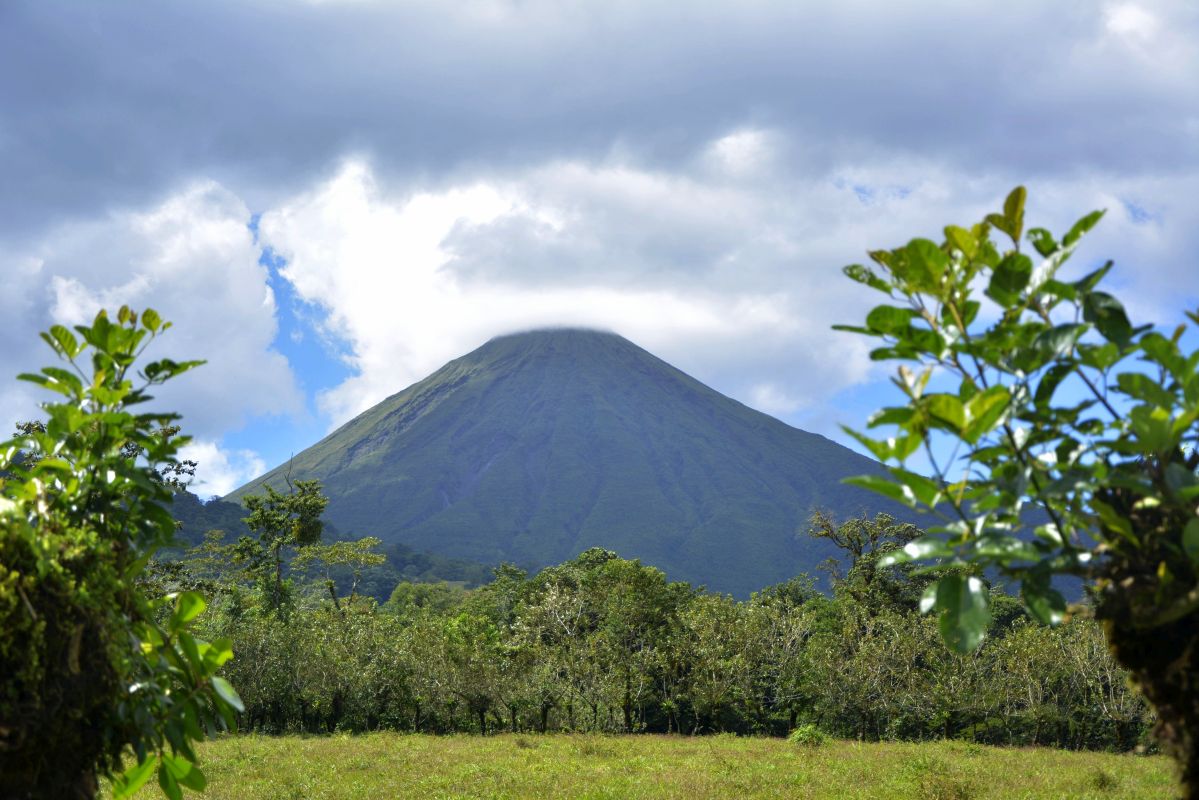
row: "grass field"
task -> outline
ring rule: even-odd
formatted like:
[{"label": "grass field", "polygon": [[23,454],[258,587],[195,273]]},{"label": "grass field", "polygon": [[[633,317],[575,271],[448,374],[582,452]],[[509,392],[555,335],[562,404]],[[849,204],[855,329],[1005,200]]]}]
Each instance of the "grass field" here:
[{"label": "grass field", "polygon": [[[619,737],[568,735],[545,736],[443,737],[381,733],[358,736],[298,737],[233,736],[207,743],[200,753],[210,786],[202,796],[211,800],[289,800],[409,798],[731,798],[858,798],[943,800],[1065,798],[1170,798],[1173,794],[1172,766],[1166,758],[1035,749],[1002,749],[955,742],[917,744],[834,742],[818,747],[802,747],[783,740],[724,736],[692,738],[643,735]],[[153,781],[136,796],[147,799],[159,793]]]}]

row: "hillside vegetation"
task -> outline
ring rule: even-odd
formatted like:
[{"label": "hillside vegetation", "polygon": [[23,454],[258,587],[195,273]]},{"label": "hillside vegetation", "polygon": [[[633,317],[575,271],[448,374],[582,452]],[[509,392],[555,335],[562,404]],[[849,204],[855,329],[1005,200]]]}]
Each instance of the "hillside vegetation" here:
[{"label": "hillside vegetation", "polygon": [[[359,579],[358,590],[382,602],[386,600],[399,582],[433,583],[448,582],[473,588],[489,581],[492,576],[492,566],[415,550],[400,543],[389,543],[379,547],[378,552],[384,559],[382,564],[365,569]],[[185,490],[174,495],[170,507],[172,515],[179,524],[175,547],[161,550],[160,558],[176,559],[183,555],[183,550],[203,545],[207,541],[213,541],[213,532],[220,532],[219,541],[230,543],[252,533],[243,520],[248,512],[241,505],[216,499],[205,502]],[[333,525],[325,523],[322,539],[329,544],[348,539]],[[332,575],[339,589],[348,592],[350,575],[347,569],[333,569]]]},{"label": "hillside vegetation", "polygon": [[270,733],[366,732],[381,729],[427,733],[568,732],[786,734],[793,730],[868,740],[966,738],[979,743],[1129,750],[1144,744],[1149,721],[1143,704],[1103,646],[1102,630],[1084,612],[1056,630],[1030,622],[1014,597],[993,593],[994,618],[981,649],[958,655],[940,645],[936,620],[918,613],[922,595],[934,576],[903,566],[881,568],[878,561],[918,536],[918,529],[883,516],[836,525],[817,517],[814,534],[851,547],[848,573],[832,576],[832,596],[821,594],[802,576],[741,601],[668,580],[661,571],[598,548],[530,576],[513,567],[498,568],[494,580],[473,592],[450,584],[400,584],[382,607],[362,596],[344,596],[322,581],[287,580],[277,586],[274,569],[259,570],[253,560],[238,565],[239,544],[223,558],[207,552],[178,566],[158,592],[193,587],[214,598],[202,625],[206,636],[230,641],[237,655],[225,668],[245,703],[241,729]]}]

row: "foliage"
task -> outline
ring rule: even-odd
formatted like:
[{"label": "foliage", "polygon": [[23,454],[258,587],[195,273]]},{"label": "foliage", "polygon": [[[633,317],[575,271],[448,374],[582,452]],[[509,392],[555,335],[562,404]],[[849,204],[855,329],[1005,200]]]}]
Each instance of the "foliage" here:
[{"label": "foliage", "polygon": [[[165,507],[173,490],[170,478],[178,475],[177,447],[187,440],[172,435],[173,414],[132,412],[131,408],[152,399],[147,391],[199,364],[162,359],[134,368],[149,343],[170,326],[149,308],[140,315],[122,307],[114,323],[104,312],[74,332],[57,325],[41,336],[67,364],[20,377],[62,396],[43,405],[45,423],[24,426],[20,436],[0,446],[0,675],[0,793],[7,797],[89,797],[97,790],[97,775],[113,775],[117,796],[126,794],[155,775],[168,798],[206,785],[192,746],[209,731],[232,726],[241,703],[231,685],[216,673],[233,654],[228,639],[202,641],[192,631],[206,602],[194,591],[161,598],[144,593],[137,583],[154,551],[171,543],[176,526]],[[134,766],[118,775],[122,760],[131,753]]]},{"label": "foliage", "polygon": [[334,604],[340,608],[335,581],[332,576],[332,572],[339,567],[348,570],[351,576],[349,595],[351,602],[356,597],[364,570],[382,565],[387,559],[374,551],[381,543],[377,537],[365,537],[354,541],[339,541],[327,545],[317,544],[308,544],[300,548],[291,564],[292,570],[303,571],[319,564],[323,570],[324,582]]},{"label": "foliage", "polygon": [[829,737],[814,724],[810,723],[804,723],[791,732],[788,737],[788,741],[804,747],[817,747],[822,746],[828,743]]},{"label": "foliage", "polygon": [[273,611],[282,611],[290,598],[284,575],[285,548],[310,547],[319,544],[323,527],[321,517],[329,500],[321,491],[320,481],[300,480],[293,483],[287,478],[288,493],[282,493],[265,484],[266,495],[250,495],[243,498],[249,513],[245,520],[247,526],[258,538],[242,537],[234,548],[235,559],[246,566],[247,572],[258,581],[266,606]]},{"label": "foliage", "polygon": [[[384,564],[362,567],[357,588],[360,593],[371,595],[381,602],[385,602],[398,581],[433,582],[445,581],[475,587],[491,580],[492,569],[483,564],[416,551],[402,544],[390,543],[377,545],[375,550],[385,558]],[[222,532],[221,539],[235,542],[243,536],[253,536],[244,521],[246,510],[239,504],[213,498],[205,502],[187,491],[176,493],[171,503],[171,513],[181,525],[177,535],[178,547],[160,552],[160,558],[180,558],[190,549],[212,550],[217,538],[207,539],[213,531]],[[355,571],[347,567],[330,566],[325,572],[335,582],[338,593],[349,594]],[[323,517],[322,543],[329,544],[351,540]],[[222,563],[228,563],[228,552],[222,551]]]},{"label": "foliage", "polygon": [[[941,243],[918,238],[899,248],[870,252],[879,272],[858,264],[844,268],[849,277],[887,295],[889,301],[868,313],[864,327],[839,326],[884,341],[871,358],[903,361],[894,380],[905,401],[873,415],[869,427],[893,426],[895,435],[881,439],[850,431],[881,460],[892,463],[890,480],[869,476],[853,481],[899,501],[940,514],[945,523],[890,557],[992,567],[1018,580],[1027,613],[1041,622],[1058,625],[1067,615],[1066,602],[1051,580],[1067,574],[1089,580],[1113,651],[1158,711],[1161,738],[1183,764],[1184,793],[1199,794],[1199,694],[1192,682],[1199,671],[1199,449],[1199,353],[1183,350],[1183,324],[1166,336],[1151,326],[1134,327],[1118,299],[1099,288],[1111,262],[1075,281],[1061,279],[1058,272],[1103,212],[1084,215],[1060,240],[1042,227],[1024,231],[1025,189],[1019,186],[1007,197],[1002,211],[969,228],[947,226]],[[938,612],[942,636],[957,652],[970,652],[983,640],[992,616],[985,582],[974,574],[950,573],[929,588],[925,604]],[[928,456],[934,473],[929,478],[904,467],[918,450]],[[996,230],[1012,242],[1006,250],[991,239]],[[1040,262],[1021,250],[1026,238]]]},{"label": "foliage", "polygon": [[1099,645],[1103,639],[1095,622],[1081,616],[1053,631],[1028,624],[1016,601],[996,593],[992,606],[1017,611],[998,615],[985,645],[968,658],[950,654],[939,642],[936,623],[919,614],[921,590],[931,579],[908,566],[878,567],[877,560],[912,538],[911,528],[883,516],[846,522],[837,536],[871,536],[877,546],[835,582],[831,598],[815,592],[811,579],[800,577],[741,602],[667,581],[660,571],[597,548],[531,576],[502,566],[491,583],[475,591],[445,584],[401,584],[381,608],[369,597],[331,599],[320,583],[296,583],[296,604],[285,624],[261,606],[252,587],[233,586],[217,592],[206,630],[234,641],[240,657],[229,670],[247,705],[242,727],[271,733],[394,730],[433,732],[726,732],[780,735],[808,723],[832,735],[870,740],[960,737],[996,744],[1053,744],[1066,747],[1130,749],[1139,745],[1146,725],[1145,706],[1125,685],[1125,675]]}]

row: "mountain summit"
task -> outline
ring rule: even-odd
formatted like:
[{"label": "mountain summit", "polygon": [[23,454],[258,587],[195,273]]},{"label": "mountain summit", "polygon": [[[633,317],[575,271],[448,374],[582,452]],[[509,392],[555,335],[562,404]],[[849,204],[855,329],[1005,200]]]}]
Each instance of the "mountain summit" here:
[{"label": "mountain summit", "polygon": [[325,515],[341,530],[440,554],[490,563],[509,561],[534,567],[563,561],[592,546],[604,547],[663,569],[671,579],[686,580],[740,596],[808,571],[834,552],[805,535],[809,513],[818,507],[842,516],[881,509],[885,500],[838,481],[845,476],[882,471],[878,464],[823,437],[799,430],[724,396],[616,334],[576,329],[553,329],[497,337],[357,417],[315,445],[230,495],[234,501],[268,483],[279,488],[289,468],[293,478],[319,478],[331,500]]}]

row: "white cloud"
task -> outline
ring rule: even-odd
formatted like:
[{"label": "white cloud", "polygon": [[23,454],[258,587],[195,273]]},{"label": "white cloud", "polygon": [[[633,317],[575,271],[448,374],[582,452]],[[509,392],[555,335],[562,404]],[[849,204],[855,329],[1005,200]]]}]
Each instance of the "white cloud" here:
[{"label": "white cloud", "polygon": [[775,384],[771,383],[762,383],[754,386],[750,393],[750,405],[757,409],[773,415],[780,416],[788,415],[808,405],[808,399],[792,396]]},{"label": "white cloud", "polygon": [[[491,184],[476,184],[416,195],[390,194],[375,184],[368,166],[355,162],[330,181],[261,217],[262,240],[289,261],[281,271],[303,298],[328,310],[326,332],[347,342],[357,374],[321,398],[334,426],[497,334],[542,326],[579,325],[616,331],[685,368],[724,380],[726,390],[740,388],[743,368],[800,343],[828,342],[833,305],[818,301],[842,293],[839,283],[824,290],[809,280],[809,298],[819,313],[805,312],[791,293],[796,281],[748,280],[735,262],[744,239],[757,234],[751,222],[759,200],[714,185],[623,167],[553,164]],[[793,381],[818,364],[830,390],[862,377],[860,361],[830,357],[831,347],[811,347],[795,358]],[[671,251],[697,240],[693,261],[670,264]],[[533,280],[522,273],[532,264]],[[788,254],[771,251],[774,261]]]},{"label": "white cloud", "polygon": [[265,472],[268,465],[252,450],[224,450],[211,440],[194,440],[180,450],[180,460],[192,460],[197,462],[196,474],[188,489],[201,498],[225,495]]},{"label": "white cloud", "polygon": [[[829,330],[833,323],[858,321],[876,298],[839,275],[840,265],[862,260],[867,247],[896,246],[916,235],[936,236],[946,222],[971,223],[994,209],[1018,178],[999,174],[965,176],[936,161],[862,158],[819,178],[768,176],[746,183],[742,171],[709,171],[705,159],[745,134],[735,131],[700,148],[694,170],[661,171],[614,158],[599,162],[557,161],[425,192],[400,191],[380,181],[366,161],[351,162],[335,177],[263,214],[262,239],[289,261],[282,271],[303,298],[328,312],[324,332],[345,342],[356,375],[324,394],[319,402],[334,426],[497,334],[542,326],[579,325],[615,330],[727,393],[770,413],[821,415],[812,405],[878,373],[866,356],[869,342]],[[1080,272],[1101,254],[1126,262],[1114,284],[1130,292],[1132,311],[1153,315],[1177,302],[1178,290],[1161,287],[1163,275],[1182,280],[1186,267],[1177,257],[1193,239],[1196,213],[1184,204],[1197,178],[1184,173],[1166,178],[1111,176],[1042,181],[1034,186],[1029,218],[1060,233],[1093,206],[1114,210],[1069,269]],[[1153,197],[1159,209],[1151,223],[1128,217],[1120,197]],[[1158,262],[1147,272],[1137,267],[1149,258]]]},{"label": "white cloud", "polygon": [[[1111,280],[1137,316],[1170,323],[1196,292],[1192,254],[1199,249],[1198,105],[1199,11],[1187,0],[1122,0],[1087,8],[1061,3],[784,3],[698,4],[683,15],[671,4],[511,2],[332,2],[316,5],[217,1],[205,6],[117,4],[90,19],[92,35],[80,38],[51,6],[19,3],[0,33],[0,89],[10,101],[0,139],[0,370],[27,367],[33,332],[57,315],[83,319],[98,304],[152,302],[181,324],[168,338],[177,354],[213,360],[170,398],[209,441],[257,413],[298,410],[302,402],[286,362],[271,351],[275,303],[245,224],[250,210],[263,211],[262,237],[290,260],[284,272],[299,296],[328,312],[316,333],[341,342],[355,376],[322,396],[329,418],[340,420],[500,332],[549,324],[584,324],[616,329],[725,392],[770,410],[822,420],[836,415],[813,400],[875,376],[861,340],[828,331],[829,323],[858,321],[872,297],[836,271],[865,252],[980,218],[1017,182],[1030,186],[1029,219],[1060,232],[1091,207],[1110,212],[1071,265],[1078,272],[1109,256],[1118,264]],[[0,414],[27,416],[29,391],[3,387]],[[252,40],[264,26],[278,33],[268,41]]]},{"label": "white cloud", "polygon": [[[237,197],[213,182],[200,182],[147,210],[115,212],[100,218],[59,228],[0,265],[7,283],[3,303],[6,345],[0,353],[0,373],[10,375],[46,364],[54,357],[36,337],[52,323],[75,324],[88,322],[101,307],[113,311],[124,303],[135,309],[153,307],[175,326],[148,350],[147,357],[208,360],[206,365],[173,381],[158,392],[157,405],[183,413],[185,431],[210,438],[237,427],[255,414],[302,413],[304,403],[285,358],[270,348],[276,332],[275,305],[252,233],[247,228],[251,213]],[[5,392],[0,411],[15,419],[33,414],[33,391],[16,388]]]},{"label": "white cloud", "polygon": [[1133,3],[1121,3],[1106,8],[1103,15],[1107,31],[1117,36],[1144,41],[1152,39],[1159,29],[1160,23],[1156,16],[1140,6]]},{"label": "white cloud", "polygon": [[715,169],[734,176],[750,177],[759,175],[771,164],[774,154],[771,135],[768,131],[757,129],[746,129],[733,132],[714,141],[705,151],[705,158]]}]

